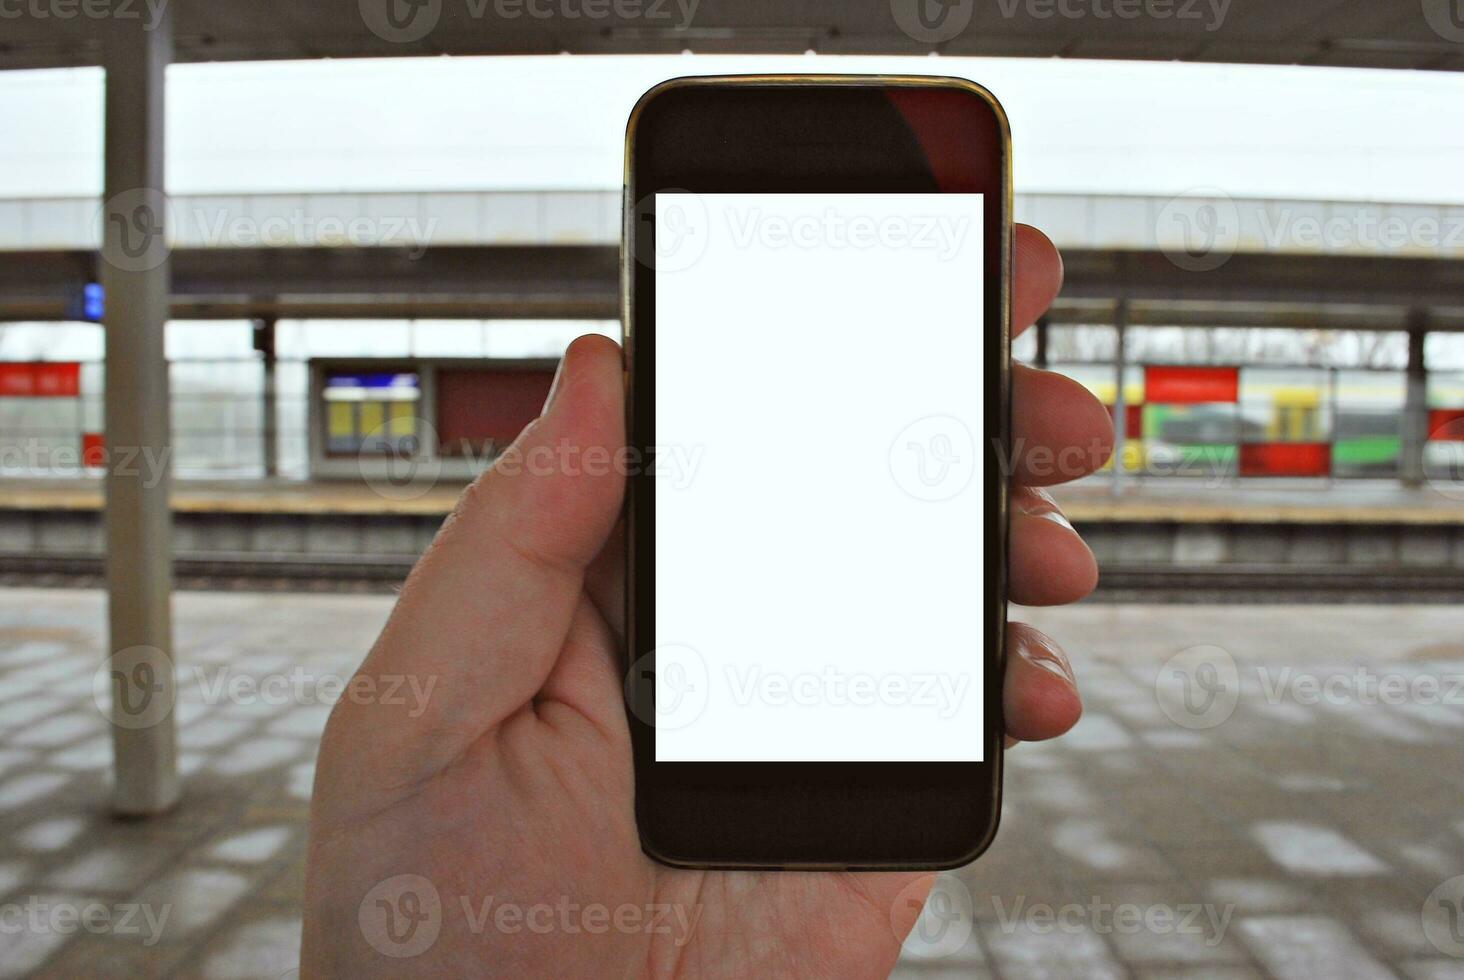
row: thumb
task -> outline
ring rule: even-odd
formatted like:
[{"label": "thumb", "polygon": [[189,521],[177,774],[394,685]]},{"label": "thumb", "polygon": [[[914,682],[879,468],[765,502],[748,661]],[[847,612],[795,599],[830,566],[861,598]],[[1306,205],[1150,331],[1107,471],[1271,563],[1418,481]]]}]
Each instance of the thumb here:
[{"label": "thumb", "polygon": [[576,339],[563,358],[542,414],[466,492],[409,578],[382,635],[358,673],[407,690],[432,692],[412,713],[402,706],[341,704],[345,716],[332,724],[356,728],[374,751],[397,755],[408,769],[432,771],[532,699],[554,667],[582,591],[585,568],[600,550],[617,520],[624,489],[624,414],[622,362],[618,345],[603,336]]}]

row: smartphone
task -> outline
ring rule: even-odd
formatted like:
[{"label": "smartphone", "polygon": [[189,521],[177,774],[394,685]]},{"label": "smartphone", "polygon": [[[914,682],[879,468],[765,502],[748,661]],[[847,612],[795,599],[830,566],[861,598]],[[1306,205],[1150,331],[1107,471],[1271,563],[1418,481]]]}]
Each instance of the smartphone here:
[{"label": "smartphone", "polygon": [[627,510],[627,700],[634,752],[636,813],[643,850],[663,864],[695,868],[816,869],[942,869],[969,863],[991,842],[999,816],[1002,760],[1001,688],[1006,591],[1009,317],[1012,241],[1009,130],[1002,108],[985,88],[951,77],[821,76],[682,77],[644,94],[628,120],[622,302],[631,472]]}]

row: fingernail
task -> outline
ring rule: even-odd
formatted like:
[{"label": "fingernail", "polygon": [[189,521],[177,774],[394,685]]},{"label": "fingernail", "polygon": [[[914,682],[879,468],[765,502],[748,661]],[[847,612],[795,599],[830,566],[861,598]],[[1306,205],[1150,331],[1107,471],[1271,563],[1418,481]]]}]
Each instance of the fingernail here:
[{"label": "fingernail", "polygon": [[1052,510],[1033,515],[1050,521],[1070,531],[1076,532],[1074,527],[1062,512],[1057,510]]},{"label": "fingernail", "polygon": [[1021,487],[1013,494],[1013,507],[1019,512],[1025,514],[1038,514],[1042,512],[1057,509],[1056,501],[1046,492],[1040,488],[1028,487]]},{"label": "fingernail", "polygon": [[1076,681],[1070,665],[1063,654],[1055,648],[1033,638],[1025,638],[1018,645],[1018,654],[1031,664],[1048,671],[1062,678],[1076,688]]},{"label": "fingernail", "polygon": [[1074,527],[1062,512],[1053,498],[1040,488],[1023,488],[1014,498],[1014,509],[1025,516],[1035,517],[1048,520],[1076,534]]},{"label": "fingernail", "polygon": [[545,402],[540,414],[542,416],[547,415],[551,409],[559,390],[562,376],[564,372],[564,367],[567,356],[562,357],[557,367]]}]

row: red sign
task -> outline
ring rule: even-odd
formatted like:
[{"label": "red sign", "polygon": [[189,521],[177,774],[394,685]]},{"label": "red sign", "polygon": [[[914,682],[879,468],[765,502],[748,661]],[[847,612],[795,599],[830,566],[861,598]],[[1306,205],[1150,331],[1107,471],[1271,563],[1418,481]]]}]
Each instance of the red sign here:
[{"label": "red sign", "polygon": [[531,422],[539,416],[553,380],[554,370],[499,370],[468,368],[445,368],[438,371],[436,379],[437,414],[436,423],[441,451],[445,455],[458,455],[504,448]]},{"label": "red sign", "polygon": [[25,398],[48,397],[61,397],[74,398],[79,396],[80,363],[71,362],[11,362],[0,364],[0,397]]},{"label": "red sign", "polygon": [[1252,443],[1239,446],[1239,476],[1309,477],[1329,476],[1331,465],[1331,446],[1327,443]]},{"label": "red sign", "polygon": [[1429,412],[1428,425],[1428,440],[1433,441],[1464,441],[1464,408],[1454,408],[1450,409],[1434,409]]},{"label": "red sign", "polygon": [[107,464],[104,437],[102,433],[82,433],[82,463],[85,468],[105,468]]},{"label": "red sign", "polygon": [[1239,370],[1232,367],[1148,366],[1145,370],[1145,403],[1173,404],[1216,403],[1235,403],[1238,399]]},{"label": "red sign", "polygon": [[[1125,408],[1125,439],[1140,439],[1144,437],[1143,427],[1143,412],[1144,406],[1140,404],[1127,404]],[[1106,407],[1111,419],[1116,420],[1116,410],[1114,405],[1108,403]]]}]

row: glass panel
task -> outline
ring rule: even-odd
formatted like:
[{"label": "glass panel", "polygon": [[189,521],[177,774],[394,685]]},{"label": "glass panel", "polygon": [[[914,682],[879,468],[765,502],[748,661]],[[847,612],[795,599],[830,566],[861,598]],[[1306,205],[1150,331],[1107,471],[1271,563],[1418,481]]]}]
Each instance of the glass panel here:
[{"label": "glass panel", "polygon": [[1065,362],[1070,363],[1114,363],[1117,349],[1116,331],[1114,327],[1105,325],[1054,325],[1049,328],[1048,351],[1049,363]]},{"label": "glass panel", "polygon": [[1425,363],[1431,371],[1457,371],[1464,370],[1464,334],[1456,333],[1436,333],[1425,336]]},{"label": "glass panel", "polygon": [[1292,366],[1393,368],[1402,369],[1407,365],[1407,337],[1402,331],[1332,330],[1312,330],[1281,328],[1265,328],[1133,326],[1126,331],[1126,356],[1132,362],[1162,364]]}]

